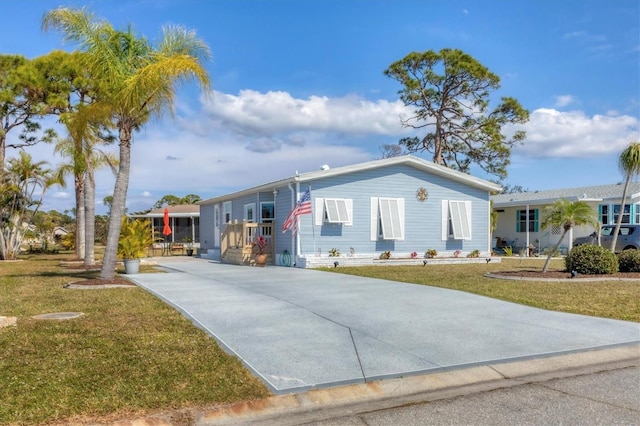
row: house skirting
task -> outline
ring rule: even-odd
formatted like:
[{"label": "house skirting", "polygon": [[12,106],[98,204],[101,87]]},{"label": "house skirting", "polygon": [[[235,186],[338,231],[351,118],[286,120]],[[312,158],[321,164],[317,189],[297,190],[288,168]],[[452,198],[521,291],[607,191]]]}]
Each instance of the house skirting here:
[{"label": "house skirting", "polygon": [[487,258],[492,263],[501,263],[501,257],[481,256],[477,258],[457,257],[444,257],[426,258],[422,257],[414,258],[400,258],[382,259],[365,256],[360,256],[341,256],[337,257],[321,256],[301,256],[297,258],[296,267],[305,268],[336,267],[335,262],[338,262],[338,266],[373,266],[396,265],[424,265],[425,260],[429,265],[446,264],[487,263]]}]

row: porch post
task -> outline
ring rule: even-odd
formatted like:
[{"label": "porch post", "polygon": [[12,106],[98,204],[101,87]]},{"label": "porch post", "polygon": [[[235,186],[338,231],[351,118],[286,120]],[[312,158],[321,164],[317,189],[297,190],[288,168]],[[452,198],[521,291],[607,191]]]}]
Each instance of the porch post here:
[{"label": "porch post", "polygon": [[530,238],[529,229],[530,217],[529,218],[530,207],[528,203],[526,206],[526,237],[525,252],[525,256],[527,257],[529,256],[529,252]]}]

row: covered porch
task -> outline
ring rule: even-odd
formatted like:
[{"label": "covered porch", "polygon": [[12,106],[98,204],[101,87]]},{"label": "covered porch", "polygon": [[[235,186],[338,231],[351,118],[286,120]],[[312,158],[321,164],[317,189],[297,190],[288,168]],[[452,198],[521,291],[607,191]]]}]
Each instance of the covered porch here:
[{"label": "covered porch", "polygon": [[254,258],[258,250],[254,243],[258,237],[262,237],[266,239],[268,243],[264,251],[267,255],[267,264],[274,264],[275,245],[273,239],[273,223],[256,223],[243,221],[241,224],[236,221],[233,223],[229,222],[225,228],[221,235],[221,262],[232,264],[254,266],[255,262]]},{"label": "covered porch", "polygon": [[153,255],[156,255],[158,251],[164,254],[179,254],[184,253],[189,246],[193,247],[196,251],[200,246],[200,209],[198,205],[175,205],[173,206],[165,206],[169,214],[169,223],[172,233],[166,236],[163,234],[164,222],[164,213],[165,207],[152,210],[147,213],[128,215],[131,217],[147,219],[151,220],[151,230],[154,242],[153,251]]}]

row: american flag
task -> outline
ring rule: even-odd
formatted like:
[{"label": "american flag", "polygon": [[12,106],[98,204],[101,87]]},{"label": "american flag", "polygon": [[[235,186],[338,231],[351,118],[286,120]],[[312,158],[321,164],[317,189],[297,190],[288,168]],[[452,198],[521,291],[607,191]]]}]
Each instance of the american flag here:
[{"label": "american flag", "polygon": [[289,214],[283,225],[281,229],[284,234],[290,228],[292,232],[292,236],[296,234],[298,225],[298,218],[299,216],[312,213],[311,207],[311,203],[310,188],[308,188],[303,194],[298,202]]}]

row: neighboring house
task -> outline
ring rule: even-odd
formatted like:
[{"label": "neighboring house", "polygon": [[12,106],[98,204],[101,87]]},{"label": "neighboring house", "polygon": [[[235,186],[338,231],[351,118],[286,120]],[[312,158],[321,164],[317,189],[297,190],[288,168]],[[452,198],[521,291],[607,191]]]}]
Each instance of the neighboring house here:
[{"label": "neighboring house", "polygon": [[[542,230],[540,225],[545,218],[545,208],[560,199],[567,199],[571,201],[585,201],[594,209],[601,224],[615,224],[620,213],[622,193],[625,185],[621,183],[617,184],[517,193],[501,194],[492,196],[493,209],[497,214],[496,228],[493,233],[494,240],[494,247],[511,246],[516,253],[525,247],[532,246],[541,252],[548,248],[552,248],[558,241],[561,236],[563,230],[559,228]],[[640,224],[640,182],[631,182],[628,189],[625,209],[623,213],[623,223]],[[561,251],[564,255],[570,250],[574,239],[591,234],[595,231],[590,226],[574,228],[561,243]]]},{"label": "neighboring house", "polygon": [[54,241],[57,241],[70,233],[64,228],[59,226],[55,226],[52,232]]},{"label": "neighboring house", "polygon": [[[333,263],[337,258],[329,257],[330,249],[340,250],[342,260],[362,259],[363,263],[377,259],[382,252],[390,251],[392,258],[409,257],[414,251],[423,259],[426,249],[436,249],[440,255],[451,255],[458,250],[465,254],[478,250],[483,257],[491,252],[489,194],[500,189],[499,185],[408,155],[330,169],[326,165],[320,170],[294,176],[199,202],[202,221],[201,238],[201,256],[225,261],[234,250],[249,249],[248,253],[237,254],[246,264],[253,238],[266,235],[270,243],[271,263],[287,266],[309,267]],[[290,231],[282,233],[281,228],[294,205],[308,187],[311,191],[312,214],[300,216],[299,231],[294,237]]]},{"label": "neighboring house", "polygon": [[164,226],[164,213],[165,207],[152,210],[146,214],[134,215],[128,215],[134,217],[149,219],[152,221],[153,234],[156,241],[162,239],[173,244],[183,242],[186,237],[191,239],[196,247],[199,247],[200,233],[200,207],[197,205],[179,205],[167,206],[169,214],[169,224],[173,233],[166,237],[162,233]]}]

